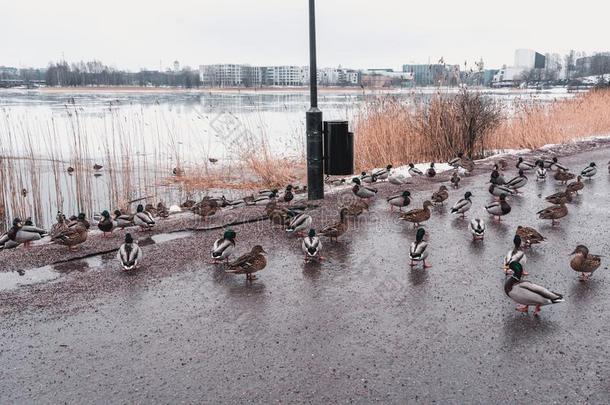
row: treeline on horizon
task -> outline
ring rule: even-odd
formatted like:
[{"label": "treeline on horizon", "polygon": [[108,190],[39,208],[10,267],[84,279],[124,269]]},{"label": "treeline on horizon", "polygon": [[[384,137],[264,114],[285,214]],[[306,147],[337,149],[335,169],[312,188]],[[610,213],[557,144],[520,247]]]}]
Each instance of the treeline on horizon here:
[{"label": "treeline on horizon", "polygon": [[185,68],[178,71],[160,71],[144,70],[137,72],[132,72],[115,69],[98,61],[70,63],[63,61],[49,64],[46,69],[20,69],[13,74],[6,71],[0,73],[0,80],[15,79],[27,82],[43,82],[48,86],[74,87],[87,86],[128,86],[177,87],[192,88],[199,87],[201,83],[198,71]]}]

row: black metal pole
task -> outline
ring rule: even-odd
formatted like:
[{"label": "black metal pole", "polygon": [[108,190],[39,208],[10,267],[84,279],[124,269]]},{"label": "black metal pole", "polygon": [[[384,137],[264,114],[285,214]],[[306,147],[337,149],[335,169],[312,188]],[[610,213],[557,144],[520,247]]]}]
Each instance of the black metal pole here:
[{"label": "black metal pole", "polygon": [[317,107],[317,72],[316,49],[315,14],[315,0],[309,0],[309,34],[310,56],[310,108],[306,113],[307,153],[307,168],[308,196],[309,200],[324,199],[323,163],[322,113]]}]

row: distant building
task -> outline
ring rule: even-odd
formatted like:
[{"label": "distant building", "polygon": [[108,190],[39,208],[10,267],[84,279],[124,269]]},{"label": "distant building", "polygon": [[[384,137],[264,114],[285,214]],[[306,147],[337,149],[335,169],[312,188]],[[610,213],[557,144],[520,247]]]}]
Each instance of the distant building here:
[{"label": "distant building", "polygon": [[413,81],[413,75],[408,72],[394,72],[393,69],[368,69],[360,72],[361,78],[360,76],[361,85],[367,87],[388,87],[403,86],[407,83]]},{"label": "distant building", "polygon": [[576,59],[575,64],[576,71],[579,76],[585,76],[600,75],[610,73],[610,52],[604,52],[600,53],[597,53],[591,56],[587,56]]},{"label": "distant building", "polygon": [[539,69],[544,69],[546,65],[546,57],[543,55],[533,50],[525,49],[519,49],[515,51],[515,62],[513,66],[523,68],[524,70]]},{"label": "distant building", "polygon": [[303,86],[309,83],[309,67],[295,66],[268,66],[259,68],[261,69],[263,84],[270,86]]},{"label": "distant building", "polygon": [[405,64],[402,68],[403,72],[411,74],[415,84],[419,86],[444,85],[456,85],[460,75],[460,65],[432,64]]},{"label": "distant building", "polygon": [[176,72],[180,71],[180,64],[178,60],[175,60],[173,64],[173,71]]},{"label": "distant building", "polygon": [[546,66],[546,56],[531,49],[518,49],[515,51],[514,62],[514,66],[505,66],[496,73],[492,82],[492,86],[497,87],[508,87],[513,86],[522,82],[525,76],[532,76],[528,73],[533,72],[535,73],[536,80],[544,78],[543,71]]},{"label": "distant building", "polygon": [[318,70],[317,77],[318,84],[325,86],[352,86],[360,84],[360,72],[355,70],[342,68],[323,68]]},{"label": "distant building", "polygon": [[201,84],[205,87],[256,87],[261,85],[262,81],[262,77],[261,68],[248,65],[234,64],[217,64],[213,65],[201,65],[199,69]]}]

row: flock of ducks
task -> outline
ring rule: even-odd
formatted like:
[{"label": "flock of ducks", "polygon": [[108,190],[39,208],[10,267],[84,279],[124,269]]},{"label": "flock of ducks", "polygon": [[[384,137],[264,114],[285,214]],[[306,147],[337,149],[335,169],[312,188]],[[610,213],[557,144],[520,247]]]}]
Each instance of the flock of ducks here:
[{"label": "flock of ducks", "polygon": [[[228,200],[223,196],[219,198],[205,197],[199,202],[188,200],[181,207],[205,218],[212,216],[222,208],[231,209],[246,206],[264,206],[268,218],[274,224],[281,225],[285,232],[302,238],[301,248],[305,262],[325,260],[321,254],[323,246],[320,237],[325,237],[334,243],[349,230],[348,217],[357,217],[369,208],[370,202],[379,192],[371,184],[384,181],[401,186],[411,184],[406,176],[393,171],[392,164],[366,173],[351,179],[326,179],[326,183],[333,186],[352,184],[351,191],[356,198],[352,204],[340,207],[338,220],[314,230],[312,217],[306,212],[307,206],[290,205],[295,195],[306,192],[306,188],[287,185],[281,196],[277,189],[261,190],[256,194],[238,200]],[[537,181],[544,181],[552,175],[553,179],[566,186],[564,190],[546,197],[551,206],[537,212],[539,219],[550,220],[552,226],[558,225],[560,219],[569,215],[567,206],[585,187],[583,180],[592,179],[597,173],[597,166],[593,161],[576,176],[556,158],[529,162],[520,157],[516,163],[517,175],[507,181],[503,174],[509,163],[501,159],[494,166],[490,176],[488,192],[496,199],[484,209],[497,221],[510,214],[511,208],[508,198],[521,193],[521,189],[529,183],[528,173],[533,172]],[[528,312],[530,306],[535,306],[534,315],[539,314],[541,306],[563,302],[562,295],[524,279],[528,274],[523,267],[527,259],[524,250],[546,240],[534,227],[518,226],[513,241],[514,245],[504,257],[503,266],[507,278],[504,286],[505,294],[519,304],[518,311]],[[22,244],[27,248],[32,242],[49,235],[52,241],[73,250],[86,241],[90,225],[84,213],[68,219],[61,213],[57,214],[57,222],[49,232],[34,225],[31,220],[14,219],[12,228],[0,238],[0,248],[13,248]],[[411,203],[411,191],[405,190],[386,199],[391,211],[398,210],[400,219],[413,224],[417,229],[415,239],[409,248],[410,268],[421,264],[424,269],[430,268],[427,235],[422,225],[431,218],[431,208],[449,200],[449,189],[442,184],[429,200],[424,201],[422,207],[404,211]],[[242,274],[250,281],[256,278],[255,273],[265,268],[267,264],[264,247],[256,245],[247,253],[230,262],[236,247],[236,231],[227,228],[221,237],[214,241],[211,251],[212,263],[225,264],[227,273]],[[117,209],[112,216],[109,211],[103,211],[97,224],[104,238],[112,236],[113,230],[137,226],[142,231],[150,230],[156,225],[155,217],[169,217],[169,210],[162,202],[157,207],[138,205],[135,214],[125,214]],[[602,256],[591,254],[586,246],[578,245],[571,254],[570,266],[585,282],[600,266]],[[134,240],[131,233],[127,233],[123,244],[119,247],[117,258],[125,271],[137,269],[143,258],[143,251]],[[460,187],[461,175],[469,175],[475,168],[474,161],[459,154],[447,163],[455,168],[449,182],[454,190]],[[451,213],[464,218],[473,205],[471,192],[467,191],[451,208]],[[486,227],[484,219],[473,217],[468,226],[474,240],[484,240]],[[408,170],[410,177],[435,177],[437,172],[433,162],[424,173],[411,163]]]}]

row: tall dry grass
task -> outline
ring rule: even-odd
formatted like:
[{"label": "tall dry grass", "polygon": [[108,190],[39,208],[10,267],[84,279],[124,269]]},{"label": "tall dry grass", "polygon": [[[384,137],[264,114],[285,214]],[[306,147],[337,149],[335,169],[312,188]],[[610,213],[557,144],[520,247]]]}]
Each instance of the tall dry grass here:
[{"label": "tall dry grass", "polygon": [[[475,157],[485,155],[489,150],[502,149],[538,148],[547,144],[564,143],[581,138],[610,133],[610,90],[597,90],[567,99],[545,103],[531,103],[516,101],[510,105],[501,105],[486,96],[476,93],[461,93],[457,95],[435,95],[429,100],[411,104],[394,97],[381,97],[366,104],[355,119],[355,131],[356,167],[363,170],[388,164],[403,164],[426,161],[446,161],[460,151]],[[504,112],[496,116],[500,107]],[[461,103],[458,97],[467,97]]]}]

